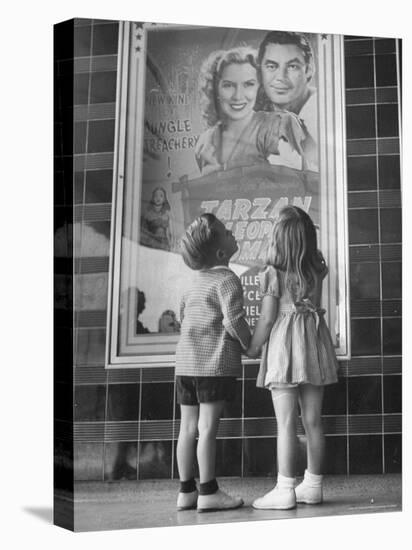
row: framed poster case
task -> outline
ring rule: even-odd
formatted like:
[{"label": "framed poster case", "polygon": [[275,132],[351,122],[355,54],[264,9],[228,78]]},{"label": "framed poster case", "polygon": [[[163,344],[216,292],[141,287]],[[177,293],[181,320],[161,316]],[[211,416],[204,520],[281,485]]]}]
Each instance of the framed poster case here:
[{"label": "framed poster case", "polygon": [[[230,266],[240,278],[244,288],[246,317],[252,329],[259,315],[258,272],[264,262],[266,241],[280,208],[288,204],[298,205],[310,214],[318,230],[318,242],[329,267],[329,275],[325,281],[322,300],[338,359],[348,359],[350,355],[345,150],[343,36],[327,34],[303,34],[311,57],[303,68],[309,99],[296,115],[314,143],[310,156],[287,147],[293,139],[280,139],[274,154],[270,148],[255,155],[256,142],[271,142],[266,134],[262,139],[251,131],[232,150],[225,162],[219,160],[218,137],[222,122],[210,114],[212,70],[227,51],[240,55],[247,49],[256,52],[257,64],[249,69],[256,82],[249,94],[260,137],[275,112],[288,110],[270,101],[265,88],[263,62],[271,71],[275,67],[265,58],[259,60],[259,47],[270,31],[121,22],[119,36],[115,145],[106,353],[107,368],[173,365],[175,348],[179,335],[179,300],[191,274],[179,255],[179,239],[187,225],[202,212],[212,212],[230,228],[239,244],[239,249]],[[290,62],[289,72],[300,70]]]}]

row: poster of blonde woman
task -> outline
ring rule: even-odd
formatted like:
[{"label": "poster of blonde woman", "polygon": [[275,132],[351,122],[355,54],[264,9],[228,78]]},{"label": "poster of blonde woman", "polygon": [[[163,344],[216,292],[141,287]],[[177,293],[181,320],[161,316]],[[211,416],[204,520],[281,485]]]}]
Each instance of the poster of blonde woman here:
[{"label": "poster of blonde woman", "polygon": [[[133,23],[123,23],[120,34],[118,92],[119,119],[116,136],[115,185],[117,196],[112,242],[114,247],[111,288],[109,365],[149,364],[155,355],[166,363],[171,362],[179,333],[179,299],[191,276],[179,253],[179,241],[186,227],[201,213],[213,213],[233,234],[239,246],[229,265],[240,278],[244,289],[246,319],[252,329],[259,315],[257,275],[264,263],[268,239],[280,209],[289,204],[303,208],[313,219],[332,274],[324,292],[334,344],[339,357],[348,355],[347,329],[345,187],[342,167],[344,138],[342,121],[342,44],[339,36],[279,31]],[[138,320],[149,330],[146,334],[138,334],[133,288],[145,293],[146,305]],[[177,318],[172,330],[163,331],[160,319],[165,310]]]}]

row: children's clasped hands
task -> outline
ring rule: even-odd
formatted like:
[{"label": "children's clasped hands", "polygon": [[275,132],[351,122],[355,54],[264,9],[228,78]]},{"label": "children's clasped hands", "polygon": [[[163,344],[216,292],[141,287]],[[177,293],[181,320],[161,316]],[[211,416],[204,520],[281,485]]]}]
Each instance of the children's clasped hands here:
[{"label": "children's clasped hands", "polygon": [[251,338],[248,349],[244,353],[250,358],[256,358],[259,356],[263,346],[269,338],[271,331],[276,319],[278,310],[278,298],[268,294],[262,297],[261,306],[261,312],[254,332]]}]

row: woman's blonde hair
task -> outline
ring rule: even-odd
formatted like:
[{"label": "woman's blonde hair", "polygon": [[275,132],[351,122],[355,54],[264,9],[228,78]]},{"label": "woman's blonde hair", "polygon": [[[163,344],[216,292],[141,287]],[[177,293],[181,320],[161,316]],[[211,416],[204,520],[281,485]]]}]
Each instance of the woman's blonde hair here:
[{"label": "woman's blonde hair", "polygon": [[205,120],[208,127],[212,127],[220,121],[220,114],[217,99],[217,88],[223,72],[224,68],[231,64],[241,64],[248,63],[258,71],[257,56],[257,51],[250,47],[245,46],[229,49],[231,50],[220,50],[212,52],[201,65],[199,80],[200,104],[202,115]]},{"label": "woman's blonde hair", "polygon": [[312,220],[308,214],[300,208],[295,206],[286,206],[279,212],[279,216],[274,226],[268,247],[266,263],[284,272],[286,276],[286,287],[297,301],[301,300],[314,283],[314,274],[320,275],[327,270],[326,263],[317,247],[317,240],[316,229]]}]

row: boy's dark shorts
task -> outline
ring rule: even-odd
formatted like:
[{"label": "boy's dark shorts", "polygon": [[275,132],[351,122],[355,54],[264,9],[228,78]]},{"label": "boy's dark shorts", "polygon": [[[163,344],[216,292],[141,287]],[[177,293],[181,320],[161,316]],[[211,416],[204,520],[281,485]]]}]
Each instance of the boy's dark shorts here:
[{"label": "boy's dark shorts", "polygon": [[177,402],[182,405],[196,405],[200,403],[205,403],[223,400],[230,401],[234,399],[236,392],[236,377],[204,377],[182,376],[176,376]]}]

